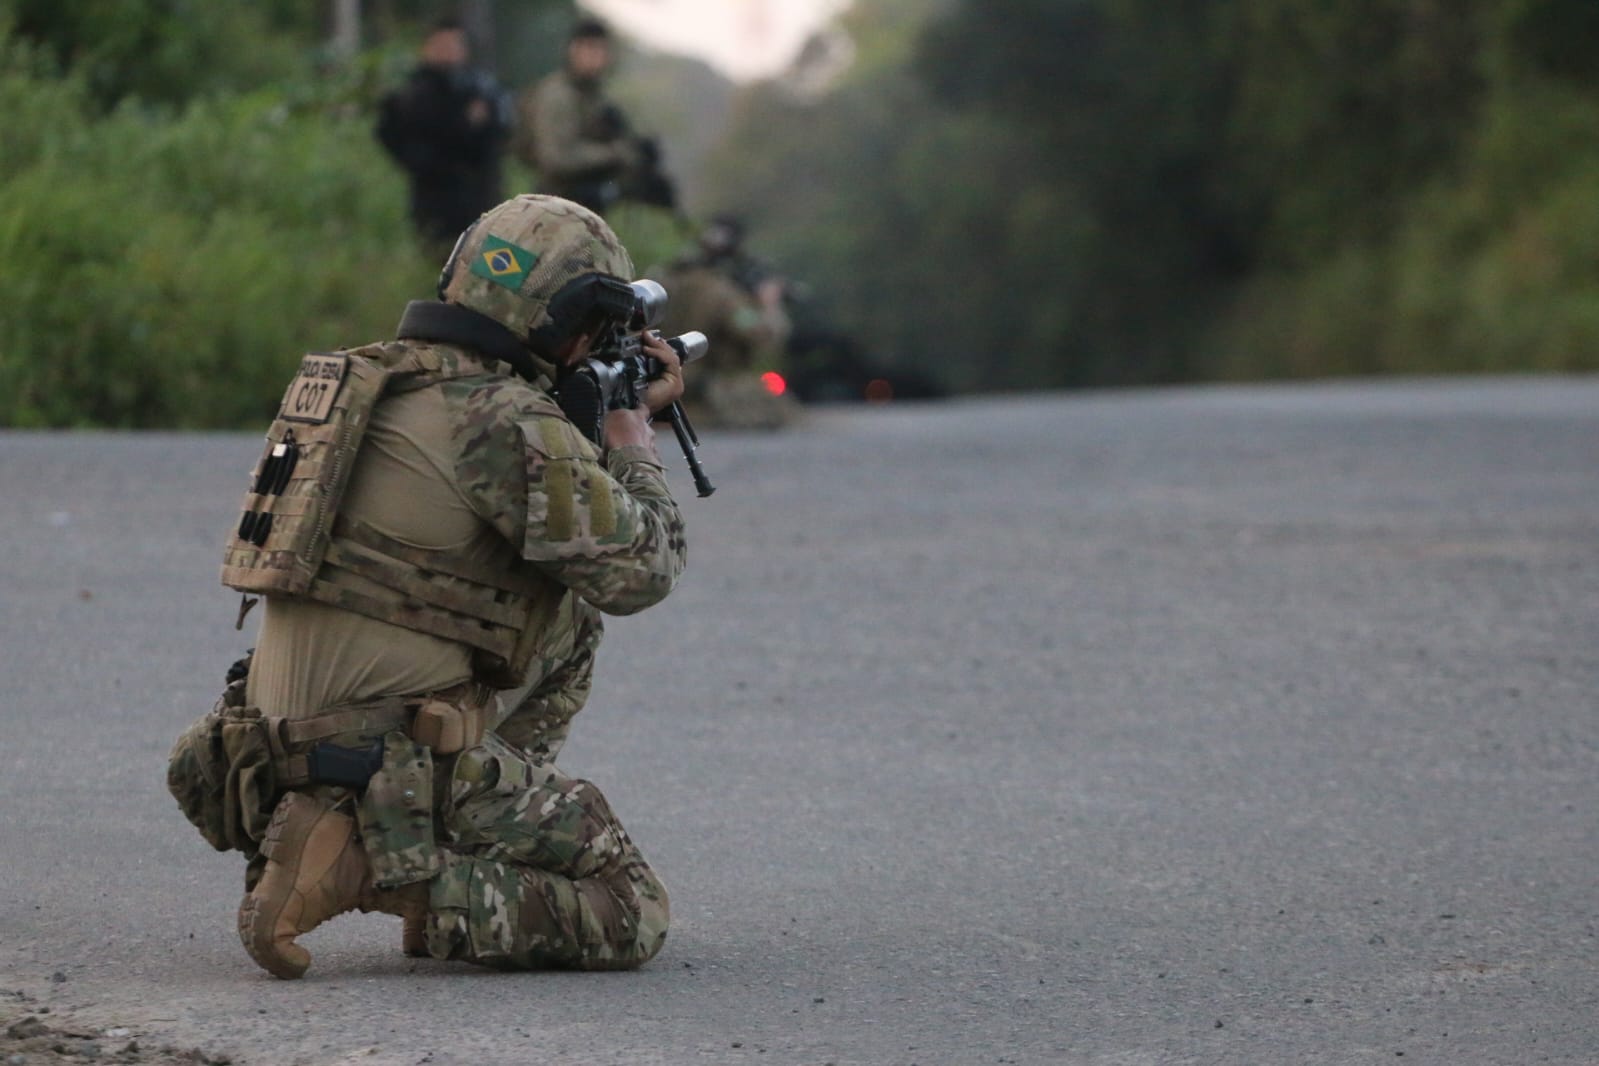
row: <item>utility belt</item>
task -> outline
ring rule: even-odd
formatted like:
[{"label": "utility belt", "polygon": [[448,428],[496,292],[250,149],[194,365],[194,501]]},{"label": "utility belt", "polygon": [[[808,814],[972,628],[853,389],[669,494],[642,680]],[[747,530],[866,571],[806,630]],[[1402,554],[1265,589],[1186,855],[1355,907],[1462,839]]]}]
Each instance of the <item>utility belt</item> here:
[{"label": "utility belt", "polygon": [[492,688],[470,681],[434,693],[334,706],[311,718],[295,719],[261,715],[259,709],[245,706],[243,673],[230,683],[214,709],[194,722],[178,739],[169,758],[168,785],[184,814],[213,848],[257,855],[275,807],[286,791],[331,785],[355,792],[355,812],[378,887],[388,888],[428,879],[436,873],[433,755],[450,756],[482,742],[495,702]]},{"label": "utility belt", "polygon": [[293,719],[261,717],[271,752],[275,778],[280,789],[292,789],[321,784],[363,789],[383,764],[384,736],[400,730],[435,755],[451,755],[480,742],[487,728],[493,702],[492,690],[471,681],[422,697],[394,697],[363,703],[334,706],[310,718]]}]

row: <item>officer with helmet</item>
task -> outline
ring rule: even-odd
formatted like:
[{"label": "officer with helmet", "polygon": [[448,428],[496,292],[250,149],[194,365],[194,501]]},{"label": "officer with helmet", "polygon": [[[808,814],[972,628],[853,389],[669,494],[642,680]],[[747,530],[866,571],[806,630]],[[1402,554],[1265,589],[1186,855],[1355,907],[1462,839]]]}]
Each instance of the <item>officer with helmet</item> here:
[{"label": "officer with helmet", "polygon": [[[214,712],[195,724],[174,750],[168,781],[187,814],[215,846],[242,849],[250,859],[238,930],[249,955],[275,977],[300,977],[311,959],[295,939],[341,912],[378,911],[403,916],[406,953],[513,968],[632,969],[660,951],[668,921],[667,893],[594,784],[566,776],[553,762],[570,719],[586,698],[602,613],[632,614],[665,598],[685,565],[684,527],[657,454],[649,416],[682,394],[680,360],[666,343],[647,335],[644,347],[666,370],[644,390],[639,408],[605,414],[603,448],[592,445],[564,416],[551,394],[564,371],[580,363],[604,331],[628,313],[632,260],[602,219],[574,202],[523,195],[489,210],[461,237],[440,280],[440,300],[410,304],[393,341],[306,357],[284,400],[224,559],[223,583],[265,602],[257,644]],[[226,797],[206,783],[226,777]]]},{"label": "officer with helmet", "polygon": [[786,283],[743,250],[743,222],[732,215],[717,215],[700,231],[696,249],[674,261],[667,269],[665,283],[674,296],[662,326],[668,332],[680,332],[687,323],[707,334],[711,355],[707,374],[696,376],[688,401],[700,423],[736,429],[778,429],[793,423],[801,413],[792,396],[770,390],[764,371],[776,371],[792,328],[785,306]]}]

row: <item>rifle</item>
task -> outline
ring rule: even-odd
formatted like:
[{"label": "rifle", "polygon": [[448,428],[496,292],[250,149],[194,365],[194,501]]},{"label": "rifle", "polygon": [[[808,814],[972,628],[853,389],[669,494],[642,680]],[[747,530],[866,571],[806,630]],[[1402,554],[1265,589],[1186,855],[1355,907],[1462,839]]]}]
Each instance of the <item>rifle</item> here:
[{"label": "rifle", "polygon": [[[628,318],[602,335],[590,356],[561,379],[556,398],[569,419],[595,445],[603,444],[603,422],[606,411],[637,408],[644,388],[663,374],[664,364],[643,352],[643,335],[663,319],[669,297],[659,282],[642,280],[631,283],[632,307]],[[673,428],[701,499],[715,492],[697,456],[699,440],[684,408],[676,400],[663,412]],[[692,331],[666,341],[685,365],[706,355],[709,341],[703,333]]]}]

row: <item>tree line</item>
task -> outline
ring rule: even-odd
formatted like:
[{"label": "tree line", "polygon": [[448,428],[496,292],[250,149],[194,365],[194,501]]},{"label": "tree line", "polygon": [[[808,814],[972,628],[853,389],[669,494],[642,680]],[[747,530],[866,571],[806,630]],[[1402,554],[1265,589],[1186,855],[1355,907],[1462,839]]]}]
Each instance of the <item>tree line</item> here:
[{"label": "tree line", "polygon": [[1599,18],[1590,0],[970,0],[858,0],[849,21],[861,53],[852,74],[821,100],[797,96],[774,84],[745,94],[714,173],[715,196],[748,212],[779,257],[824,292],[835,315],[895,360],[934,365],[958,388],[1072,386],[1365,373],[1599,369]]}]

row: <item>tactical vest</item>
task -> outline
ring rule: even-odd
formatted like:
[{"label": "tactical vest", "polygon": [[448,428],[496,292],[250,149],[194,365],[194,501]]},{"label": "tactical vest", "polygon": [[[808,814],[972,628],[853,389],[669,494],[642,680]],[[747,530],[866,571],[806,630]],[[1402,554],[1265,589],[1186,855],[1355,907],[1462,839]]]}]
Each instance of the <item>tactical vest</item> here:
[{"label": "tactical vest", "polygon": [[[374,408],[385,394],[419,389],[485,372],[480,368],[447,369],[436,347],[417,343],[387,342],[345,351],[307,354],[284,396],[244,500],[239,524],[227,539],[221,583],[242,593],[309,599],[473,648],[474,678],[501,689],[521,684],[547,617],[557,609],[563,589],[523,560],[507,541],[491,560],[404,545],[340,510]],[[549,414],[560,415],[552,401]]]}]

